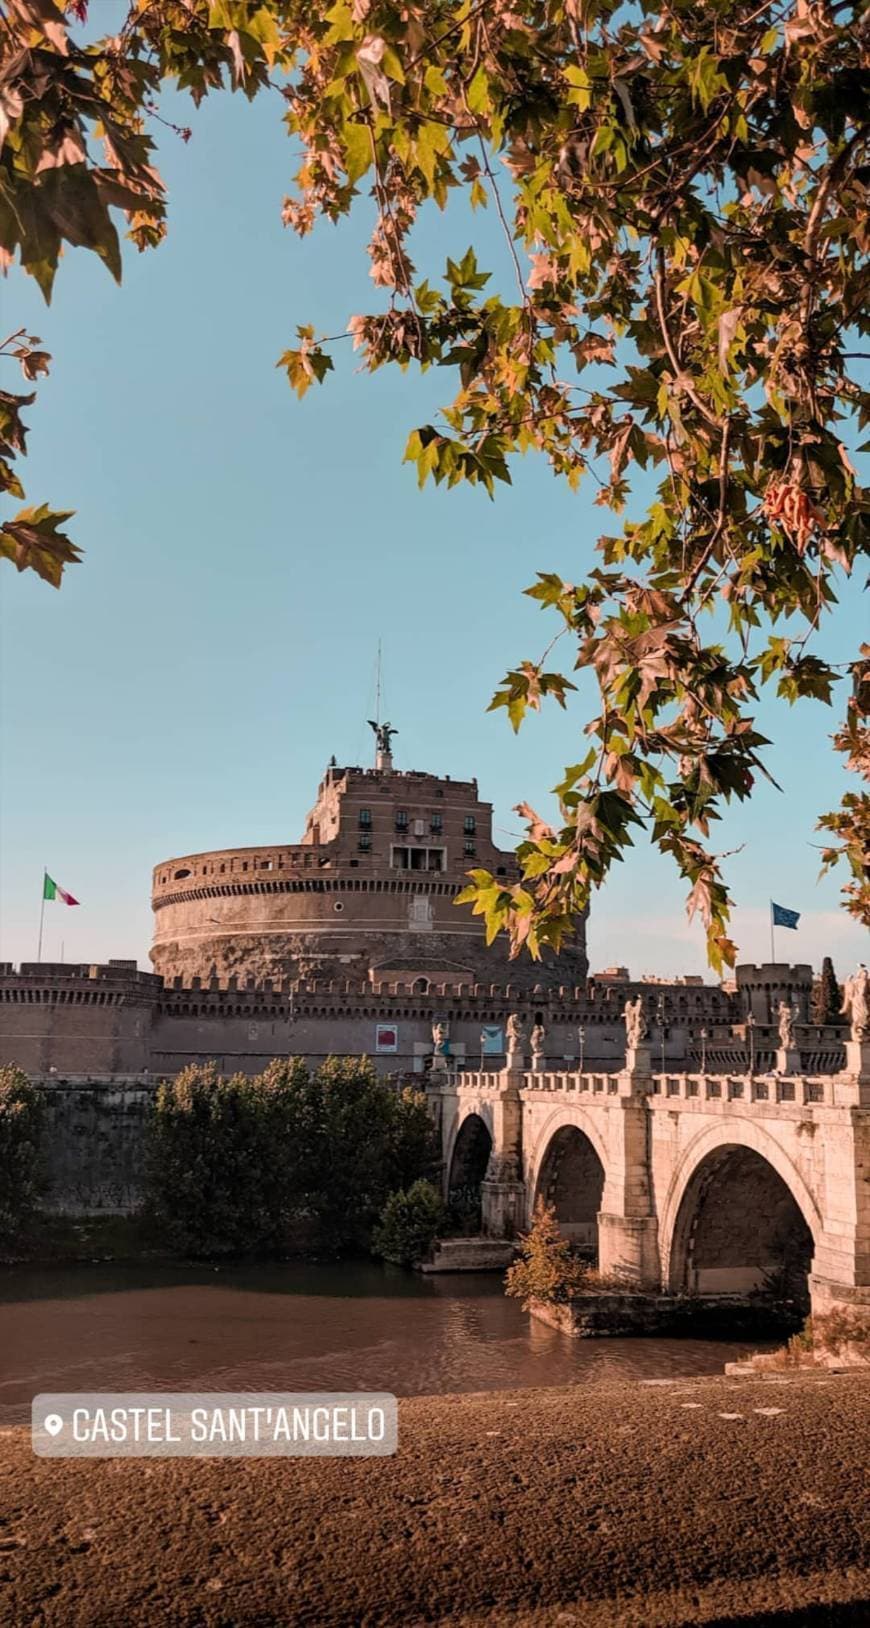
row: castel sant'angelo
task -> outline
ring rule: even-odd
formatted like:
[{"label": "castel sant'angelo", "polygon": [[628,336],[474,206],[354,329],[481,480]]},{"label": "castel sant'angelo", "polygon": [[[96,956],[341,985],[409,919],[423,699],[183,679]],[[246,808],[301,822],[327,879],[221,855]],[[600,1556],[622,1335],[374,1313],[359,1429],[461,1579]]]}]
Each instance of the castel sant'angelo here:
[{"label": "castel sant'angelo", "polygon": [[725,1070],[746,1064],[748,1017],[758,1065],[775,1055],[777,1006],[784,998],[805,1027],[804,1040],[818,1066],[835,1066],[840,1037],[810,1026],[811,967],[776,964],[738,967],[733,985],[706,985],[699,976],[632,978],[623,966],[589,975],[584,918],[561,953],[510,961],[504,939],[487,948],[481,920],[455,901],[476,865],[510,881],[518,876],[516,858],[493,843],[492,807],[479,796],[477,782],[394,767],[391,725],[377,723],[374,767],[328,765],[299,843],[210,851],[166,859],[153,869],[153,972],[121,959],[98,965],[42,962],[0,965],[0,1058],[45,1078],[167,1077],[189,1064],[213,1059],[221,1071],[258,1071],[275,1056],[302,1055],[315,1065],[329,1055],[370,1055],[380,1071],[398,1077],[424,1072],[431,1063],[436,1025],[455,1064],[503,1057],[510,1013],[545,1032],[547,1056],[556,1067],[580,1055],[588,1068],[620,1068],[625,1048],[624,1004],[641,994],[660,1066],[687,1067],[703,1056],[705,1067]]},{"label": "castel sant'angelo", "polygon": [[422,981],[452,987],[496,980],[519,987],[583,984],[587,974],[584,923],[561,957],[509,964],[503,942],[487,950],[481,920],[453,902],[467,883],[467,871],[478,865],[509,881],[518,878],[516,859],[493,845],[491,805],[480,800],[477,783],[393,768],[391,727],[378,724],[375,768],[328,766],[299,844],[206,852],[165,860],[153,870],[154,968],[165,978],[270,978]]}]

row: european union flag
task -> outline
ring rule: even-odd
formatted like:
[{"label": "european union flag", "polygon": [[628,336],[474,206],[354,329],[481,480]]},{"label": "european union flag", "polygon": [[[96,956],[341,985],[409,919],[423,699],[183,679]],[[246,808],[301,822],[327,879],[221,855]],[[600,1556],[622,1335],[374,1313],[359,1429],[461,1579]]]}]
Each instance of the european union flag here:
[{"label": "european union flag", "polygon": [[789,909],[771,901],[772,925],[793,929],[797,929],[800,916],[799,912]]}]

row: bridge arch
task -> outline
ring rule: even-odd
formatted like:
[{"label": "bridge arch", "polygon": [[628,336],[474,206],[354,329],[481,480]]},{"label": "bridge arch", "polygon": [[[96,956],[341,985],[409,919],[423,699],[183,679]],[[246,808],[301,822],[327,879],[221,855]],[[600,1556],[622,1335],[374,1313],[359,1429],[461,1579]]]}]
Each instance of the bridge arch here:
[{"label": "bridge arch", "polygon": [[471,1109],[458,1119],[451,1136],[447,1158],[445,1162],[447,1198],[453,1208],[466,1215],[470,1227],[480,1226],[481,1187],[493,1146],[492,1130],[481,1113]]},{"label": "bridge arch", "polygon": [[809,1308],[808,1278],[814,1251],[823,1229],[816,1201],[788,1154],[764,1128],[745,1120],[736,1119],[711,1128],[693,1139],[676,1169],[662,1212],[660,1232],[664,1284],[673,1291],[746,1292],[772,1280],[778,1283],[781,1291]]},{"label": "bridge arch", "polygon": [[599,1135],[587,1115],[577,1107],[556,1112],[547,1119],[538,1137],[527,1182],[531,1214],[539,1196],[552,1204],[563,1235],[598,1258],[598,1220],[607,1173],[606,1151]]}]

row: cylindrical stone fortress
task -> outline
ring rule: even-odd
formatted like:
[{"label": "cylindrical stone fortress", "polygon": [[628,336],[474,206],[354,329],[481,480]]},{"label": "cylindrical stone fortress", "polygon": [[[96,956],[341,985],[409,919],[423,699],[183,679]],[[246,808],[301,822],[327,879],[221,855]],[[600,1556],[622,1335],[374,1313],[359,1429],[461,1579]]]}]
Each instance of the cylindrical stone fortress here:
[{"label": "cylindrical stone fortress", "polygon": [[475,866],[514,881],[518,874],[514,856],[493,846],[491,805],[480,800],[476,781],[455,781],[422,773],[393,771],[388,760],[375,770],[329,766],[300,844],[206,852],[164,861],[153,874],[154,939],[151,954],[155,969],[166,978],[215,977],[366,977],[374,970],[468,982],[509,982],[515,986],[581,985],[587,973],[583,922],[570,948],[542,962],[508,961],[505,942],[486,948],[482,920],[453,902]]}]

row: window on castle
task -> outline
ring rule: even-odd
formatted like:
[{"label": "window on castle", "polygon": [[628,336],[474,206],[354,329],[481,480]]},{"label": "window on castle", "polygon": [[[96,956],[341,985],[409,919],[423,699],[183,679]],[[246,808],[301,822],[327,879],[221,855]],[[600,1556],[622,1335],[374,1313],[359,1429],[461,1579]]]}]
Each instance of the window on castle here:
[{"label": "window on castle", "polygon": [[431,832],[440,833],[443,828],[443,817],[440,812],[431,814],[430,825]]},{"label": "window on castle", "polygon": [[476,846],[474,841],[470,840],[466,840],[464,844],[464,852],[467,857],[474,856],[476,852]]},{"label": "window on castle", "polygon": [[397,830],[407,830],[408,826],[408,813],[404,810],[397,810],[395,814],[395,825]]},{"label": "window on castle", "polygon": [[444,870],[444,850],[440,848],[410,848],[393,845],[391,852],[391,868],[402,870],[438,872]]},{"label": "window on castle", "polygon": [[467,835],[474,835],[476,831],[476,819],[474,815],[466,815],[464,819],[464,830]]},{"label": "window on castle", "polygon": [[358,841],[358,848],[362,851],[371,851],[371,837],[367,834],[360,834]]},{"label": "window on castle", "polygon": [[372,824],[372,817],[371,810],[367,808],[361,808],[359,811],[358,822],[360,829],[370,829]]}]

